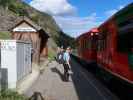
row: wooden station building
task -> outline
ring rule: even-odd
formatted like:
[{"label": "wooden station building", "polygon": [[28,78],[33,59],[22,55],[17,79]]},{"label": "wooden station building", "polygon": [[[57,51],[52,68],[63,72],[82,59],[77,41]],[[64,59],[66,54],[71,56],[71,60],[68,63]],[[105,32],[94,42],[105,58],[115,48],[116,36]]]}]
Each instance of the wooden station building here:
[{"label": "wooden station building", "polygon": [[18,24],[17,22],[15,26],[10,29],[11,33],[12,39],[19,40],[27,41],[31,42],[32,46],[32,52],[33,50],[32,58],[32,62],[36,62],[38,63],[40,59],[40,57],[47,57],[48,53],[48,48],[47,43],[49,36],[40,26],[36,25],[33,21],[26,17],[23,17],[22,19],[18,21]]}]

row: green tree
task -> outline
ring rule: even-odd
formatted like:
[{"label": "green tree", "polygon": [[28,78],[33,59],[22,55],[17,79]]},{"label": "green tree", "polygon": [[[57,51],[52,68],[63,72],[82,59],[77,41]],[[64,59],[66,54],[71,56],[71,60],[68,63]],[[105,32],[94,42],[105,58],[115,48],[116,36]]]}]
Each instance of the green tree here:
[{"label": "green tree", "polygon": [[8,9],[9,5],[15,1],[13,0],[0,0],[0,5],[2,6],[6,9]]}]

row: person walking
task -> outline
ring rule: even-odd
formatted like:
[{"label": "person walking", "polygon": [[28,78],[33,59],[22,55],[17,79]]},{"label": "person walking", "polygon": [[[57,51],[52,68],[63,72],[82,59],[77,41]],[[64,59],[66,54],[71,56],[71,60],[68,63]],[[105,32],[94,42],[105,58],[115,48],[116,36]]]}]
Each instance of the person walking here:
[{"label": "person walking", "polygon": [[57,55],[56,60],[59,64],[63,64],[64,62],[63,58],[64,52],[64,50],[63,45],[59,50],[58,48],[58,52]]},{"label": "person walking", "polygon": [[71,60],[70,56],[71,48],[69,47],[68,46],[63,56],[64,62],[63,64],[64,68],[64,77],[66,81],[69,81],[69,70],[71,70],[70,60]]}]

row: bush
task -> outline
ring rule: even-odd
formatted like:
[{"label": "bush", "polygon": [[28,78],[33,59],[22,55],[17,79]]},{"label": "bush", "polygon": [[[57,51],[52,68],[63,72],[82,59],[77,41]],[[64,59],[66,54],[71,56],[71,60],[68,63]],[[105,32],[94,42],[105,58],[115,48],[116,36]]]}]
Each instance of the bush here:
[{"label": "bush", "polygon": [[27,98],[22,95],[21,95],[14,91],[10,90],[2,90],[0,94],[0,100],[29,100]]},{"label": "bush", "polygon": [[53,61],[55,57],[55,52],[51,50],[49,50],[48,55],[48,59],[51,61]]},{"label": "bush", "polygon": [[7,32],[0,32],[0,39],[10,39],[11,37],[11,33]]},{"label": "bush", "polygon": [[12,3],[9,5],[9,9],[13,12],[19,16],[28,16],[28,14],[26,10],[25,9],[25,5],[24,5],[20,3]]},{"label": "bush", "polygon": [[39,18],[40,19],[38,15],[37,14],[33,14],[32,13],[31,18],[34,22],[38,22]]}]

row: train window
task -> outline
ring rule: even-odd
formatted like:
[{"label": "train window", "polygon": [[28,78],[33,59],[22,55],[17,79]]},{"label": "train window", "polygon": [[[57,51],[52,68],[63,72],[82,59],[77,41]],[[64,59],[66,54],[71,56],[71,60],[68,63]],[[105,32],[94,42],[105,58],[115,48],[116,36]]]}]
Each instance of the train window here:
[{"label": "train window", "polygon": [[84,49],[88,48],[87,47],[87,42],[85,38],[85,40]]},{"label": "train window", "polygon": [[85,40],[83,40],[83,51],[85,48]]},{"label": "train window", "polygon": [[102,51],[103,47],[103,40],[98,40],[98,49],[97,47],[98,51]]},{"label": "train window", "polygon": [[85,50],[86,46],[86,41],[87,40],[83,39],[82,44],[82,50]]},{"label": "train window", "polygon": [[84,44],[82,39],[82,52],[83,50],[83,44]]},{"label": "train window", "polygon": [[83,41],[79,40],[79,50],[82,51],[81,47],[82,49],[82,42]]},{"label": "train window", "polygon": [[82,46],[81,47],[83,52],[84,48],[84,40],[82,40]]},{"label": "train window", "polygon": [[106,47],[107,37],[105,34],[100,37],[102,38],[98,40],[98,45],[97,49],[98,51],[102,51],[105,50]]},{"label": "train window", "polygon": [[82,40],[80,40],[80,49],[82,52]]},{"label": "train window", "polygon": [[84,49],[87,49],[88,48],[87,44],[88,46],[87,42],[88,42],[86,38],[84,41]]},{"label": "train window", "polygon": [[86,48],[91,49],[91,41],[89,40],[87,45],[88,47]]},{"label": "train window", "polygon": [[117,48],[119,52],[124,52],[122,53],[126,52],[124,53],[129,52],[130,52],[130,49],[133,48],[133,38],[132,40],[133,34],[131,33],[122,33],[124,34],[120,34],[118,35],[117,44]]},{"label": "train window", "polygon": [[100,40],[98,40],[98,46],[97,44],[98,48],[97,46],[97,51],[101,51]]},{"label": "train window", "polygon": [[85,40],[83,40],[83,51],[85,48]]},{"label": "train window", "polygon": [[92,48],[90,46],[91,44],[89,39],[87,37],[86,42],[86,48],[88,49]]},{"label": "train window", "polygon": [[105,50],[106,46],[106,40],[104,40],[106,39],[102,40],[102,48],[101,49],[102,51]]}]

